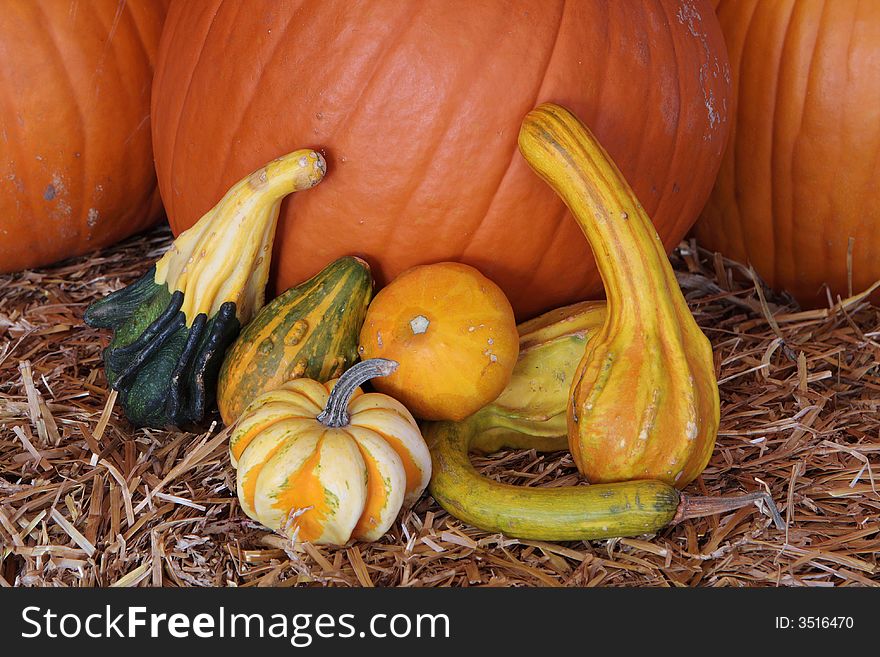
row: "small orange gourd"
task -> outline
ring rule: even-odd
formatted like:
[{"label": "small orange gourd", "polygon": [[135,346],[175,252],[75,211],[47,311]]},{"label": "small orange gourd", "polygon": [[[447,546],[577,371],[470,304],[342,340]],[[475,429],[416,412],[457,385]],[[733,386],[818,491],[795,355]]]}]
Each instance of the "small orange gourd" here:
[{"label": "small orange gourd", "polygon": [[444,262],[414,267],[404,272],[376,295],[368,310],[360,336],[360,351],[362,358],[389,358],[401,363],[396,373],[373,382],[374,388],[394,397],[406,405],[415,416],[429,420],[459,420],[470,415],[495,399],[509,382],[518,355],[519,341],[514,314],[509,302],[499,287],[473,267],[458,263]]}]

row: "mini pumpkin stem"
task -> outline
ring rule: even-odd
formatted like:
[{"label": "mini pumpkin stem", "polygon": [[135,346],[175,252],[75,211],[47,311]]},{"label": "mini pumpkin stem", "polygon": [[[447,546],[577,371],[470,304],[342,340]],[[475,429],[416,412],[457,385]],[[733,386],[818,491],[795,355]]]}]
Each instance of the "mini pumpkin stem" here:
[{"label": "mini pumpkin stem", "polygon": [[430,322],[427,318],[422,315],[418,315],[410,321],[410,326],[411,330],[414,335],[424,334],[428,329]]},{"label": "mini pumpkin stem", "polygon": [[348,425],[350,419],[347,412],[348,405],[356,389],[365,382],[375,377],[386,376],[394,372],[398,366],[397,361],[381,358],[375,358],[359,362],[343,373],[334,386],[324,410],[317,416],[317,420],[329,428],[338,428]]}]

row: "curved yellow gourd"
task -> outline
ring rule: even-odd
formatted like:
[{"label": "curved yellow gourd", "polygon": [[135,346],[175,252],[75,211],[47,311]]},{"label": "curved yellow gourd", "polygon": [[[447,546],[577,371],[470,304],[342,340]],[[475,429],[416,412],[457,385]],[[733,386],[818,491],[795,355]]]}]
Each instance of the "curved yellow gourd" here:
[{"label": "curved yellow gourd", "polygon": [[725,512],[758,503],[766,508],[777,528],[785,527],[769,494],[762,491],[721,498],[694,497],[681,492],[666,482],[642,479],[615,483],[565,486],[512,486],[478,474],[468,456],[468,451],[491,452],[507,448],[546,451],[564,450],[567,445],[567,411],[570,385],[586,344],[597,336],[605,322],[605,303],[588,302],[557,309],[520,325],[520,355],[508,386],[494,402],[462,422],[427,422],[422,429],[431,449],[433,473],[428,491],[441,506],[457,518],[483,530],[526,539],[550,541],[599,539],[652,533],[684,519]]},{"label": "curved yellow gourd", "polygon": [[373,359],[358,363],[337,379],[324,384],[311,379],[292,379],[275,390],[261,395],[244,410],[230,440],[230,458],[237,471],[237,495],[245,513],[265,526],[297,540],[322,544],[341,545],[352,539],[374,541],[388,531],[401,509],[415,502],[427,486],[431,472],[430,455],[414,418],[400,402],[379,393],[362,393],[358,386],[371,377],[388,375],[396,366],[393,360]]},{"label": "curved yellow gourd", "polygon": [[221,201],[190,228],[179,235],[167,253],[156,263],[155,282],[159,285],[166,284],[170,292],[181,291],[184,295],[181,311],[186,315],[188,326],[200,312],[212,317],[224,302],[234,301],[239,322],[244,325],[263,304],[271,257],[271,249],[281,202],[287,194],[312,188],[321,181],[326,172],[326,162],[321,154],[311,149],[300,149],[273,160],[230,188]]},{"label": "curved yellow gourd", "polygon": [[705,468],[713,449],[719,420],[719,399],[710,343],[695,322],[682,295],[661,242],[651,222],[617,167],[586,126],[567,110],[557,105],[543,104],[524,117],[518,144],[527,162],[565,201],[592,247],[605,287],[607,303],[605,325],[589,343],[576,373],[568,409],[568,443],[579,471],[591,482],[615,482],[636,479],[655,479],[683,488]]},{"label": "curved yellow gourd", "polygon": [[519,357],[508,386],[494,402],[462,422],[428,423],[424,429],[434,463],[429,493],[452,515],[479,528],[521,538],[545,540],[582,540],[637,535],[656,531],[676,518],[681,500],[675,488],[655,480],[602,485],[551,487],[545,488],[509,485],[479,475],[469,461],[468,451],[488,453],[507,448],[553,451],[567,448],[566,408],[573,376],[587,344],[601,329],[605,320],[605,303],[585,302],[551,311],[518,326],[520,337]]},{"label": "curved yellow gourd", "polygon": [[108,383],[119,392],[120,405],[133,425],[163,428],[169,426],[185,427],[201,421],[214,402],[217,377],[225,350],[263,304],[277,220],[283,196],[316,186],[326,174],[326,162],[320,153],[310,149],[300,149],[273,160],[236,183],[195,225],[178,236],[163,256],[137,281],[88,306],[82,319],[90,326],[113,329],[113,337],[103,356]]}]

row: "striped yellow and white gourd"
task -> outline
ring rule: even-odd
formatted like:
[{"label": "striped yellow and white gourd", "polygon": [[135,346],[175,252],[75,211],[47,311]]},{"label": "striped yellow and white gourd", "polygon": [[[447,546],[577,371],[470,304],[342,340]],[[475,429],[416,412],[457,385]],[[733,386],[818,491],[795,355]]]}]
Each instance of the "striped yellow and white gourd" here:
[{"label": "striped yellow and white gourd", "polygon": [[396,362],[384,359],[370,359],[353,366],[341,377],[325,384],[305,377],[288,381],[279,388],[261,395],[244,410],[230,440],[230,458],[237,471],[238,498],[245,513],[265,526],[299,541],[342,546],[350,540],[375,541],[387,532],[402,509],[414,503],[424,492],[431,475],[430,454],[414,418],[401,403],[381,393],[363,393],[358,387],[371,377],[388,375],[396,366]]}]

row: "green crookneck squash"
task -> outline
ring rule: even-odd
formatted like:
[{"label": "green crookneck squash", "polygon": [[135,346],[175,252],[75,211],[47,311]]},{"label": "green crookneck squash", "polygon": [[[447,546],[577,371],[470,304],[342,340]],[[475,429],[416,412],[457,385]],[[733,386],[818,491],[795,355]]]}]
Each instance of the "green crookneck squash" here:
[{"label": "green crookneck squash", "polygon": [[566,202],[592,249],[605,287],[607,302],[605,322],[588,345],[574,377],[568,411],[569,446],[578,469],[592,484],[653,478],[682,489],[701,473],[712,454],[719,422],[719,397],[711,346],[687,306],[656,230],[622,174],[588,128],[565,108],[546,103],[528,113],[521,126],[518,145],[526,161]]},{"label": "green crookneck squash", "polygon": [[88,306],[83,318],[89,326],[112,329],[114,335],[102,356],[109,385],[118,392],[123,411],[133,425],[152,427],[181,426],[201,421],[214,400],[217,377],[224,353],[242,327],[263,304],[272,246],[281,200],[290,193],[308,189],[319,183],[327,170],[322,154],[304,148],[276,159],[235,184],[220,201],[191,228],[180,235],[165,254],[141,279]]},{"label": "green crookneck squash", "polygon": [[756,503],[764,504],[779,529],[783,523],[770,496],[762,491],[728,498],[697,497],[684,494],[665,481],[645,480],[551,488],[508,485],[480,475],[469,461],[468,452],[488,453],[504,449],[534,449],[541,452],[562,450],[567,447],[567,413],[570,385],[586,346],[600,334],[607,317],[604,303],[588,302],[554,310],[520,326],[520,355],[509,384],[496,401],[463,421],[424,423],[423,433],[432,454],[432,475],[428,491],[443,508],[457,518],[485,531],[500,532],[512,537],[545,541],[588,540],[654,533],[666,525],[689,518],[724,512]]},{"label": "green crookneck squash", "polygon": [[373,282],[368,264],[360,258],[349,256],[336,260],[310,279],[288,290],[263,307],[243,330],[228,351],[221,367],[217,389],[218,408],[225,423],[230,426],[252,400],[291,379],[305,378],[324,383],[339,376],[358,360],[358,338],[372,294]]}]

